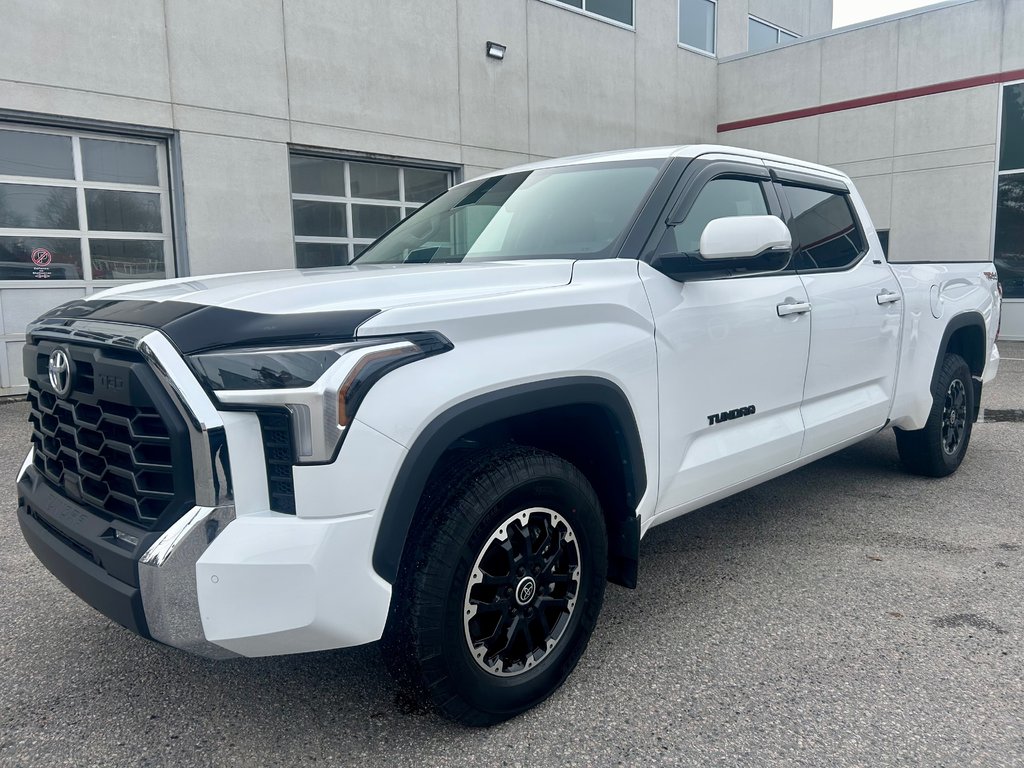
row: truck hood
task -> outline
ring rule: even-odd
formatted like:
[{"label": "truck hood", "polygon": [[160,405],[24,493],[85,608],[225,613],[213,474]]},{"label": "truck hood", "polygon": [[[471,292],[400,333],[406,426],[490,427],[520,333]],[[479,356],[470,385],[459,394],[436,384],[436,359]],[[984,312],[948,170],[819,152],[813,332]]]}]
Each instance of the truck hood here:
[{"label": "truck hood", "polygon": [[93,295],[88,301],[182,302],[264,314],[285,314],[359,310],[383,310],[424,303],[444,303],[568,284],[572,274],[572,260],[552,259],[463,264],[384,265],[359,265],[322,269],[269,271],[227,274],[157,281],[114,288]]},{"label": "truck hood", "polygon": [[321,269],[242,273],[159,281],[115,288],[61,306],[43,315],[31,327],[89,320],[158,328],[185,354],[228,346],[339,341],[355,338],[360,325],[370,318],[391,309],[413,305],[441,304],[565,285],[571,281],[573,266],[572,260],[535,260],[473,264],[401,265],[369,265]]}]

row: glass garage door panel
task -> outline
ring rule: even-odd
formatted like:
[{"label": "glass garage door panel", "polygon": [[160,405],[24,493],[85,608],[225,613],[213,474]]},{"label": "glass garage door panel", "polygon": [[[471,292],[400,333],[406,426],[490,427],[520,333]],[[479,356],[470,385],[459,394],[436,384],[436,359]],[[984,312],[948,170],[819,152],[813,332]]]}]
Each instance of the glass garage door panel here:
[{"label": "glass garage door panel", "polygon": [[102,231],[161,233],[162,226],[159,195],[153,193],[87,189],[85,193],[86,207],[90,229]]},{"label": "glass garage door panel", "polygon": [[443,171],[410,168],[405,170],[405,187],[406,199],[414,202],[425,203],[445,192],[450,187],[450,173]]},{"label": "glass garage door panel", "polygon": [[12,229],[17,228],[63,230],[79,230],[76,194],[74,188],[38,185],[14,184],[0,183],[0,228]]},{"label": "glass garage door panel", "polygon": [[292,153],[290,160],[296,264],[300,269],[346,265],[373,241],[417,208],[448,189],[453,181],[451,171],[407,165],[346,160],[342,158]]},{"label": "glass garage door panel", "polygon": [[93,181],[154,186],[159,186],[158,154],[156,145],[107,140],[81,139],[81,150],[84,180]]},{"label": "glass garage door panel", "polygon": [[72,138],[68,136],[13,130],[0,130],[0,176],[23,177],[35,177],[59,179],[75,179],[72,145]]},{"label": "glass garage door panel", "polygon": [[163,243],[159,241],[145,240],[89,239],[92,269],[94,279],[119,280],[143,280],[165,278],[167,271]]},{"label": "glass garage door panel", "polygon": [[396,201],[400,199],[399,180],[400,168],[393,166],[359,163],[349,163],[351,186],[351,198],[364,198]]},{"label": "glass garage door panel", "polygon": [[298,268],[311,268],[341,266],[346,265],[349,261],[349,246],[344,244],[321,243],[311,242],[296,243],[296,259]]},{"label": "glass garage door panel", "polygon": [[347,223],[346,208],[345,204],[324,202],[309,200],[293,200],[293,216],[295,233],[307,236],[336,237],[346,237],[348,232]]},{"label": "glass garage door panel", "polygon": [[25,386],[19,360],[26,322],[71,297],[85,296],[112,283],[172,277],[174,261],[165,142],[150,139],[96,134],[0,122],[0,343],[0,394]]},{"label": "glass garage door panel", "polygon": [[290,159],[291,180],[293,193],[325,196],[346,197],[345,178],[345,162],[337,159],[297,155],[293,154]]},{"label": "glass garage door panel", "polygon": [[0,280],[78,280],[83,278],[82,257],[79,238],[60,238],[4,236],[0,235]]}]

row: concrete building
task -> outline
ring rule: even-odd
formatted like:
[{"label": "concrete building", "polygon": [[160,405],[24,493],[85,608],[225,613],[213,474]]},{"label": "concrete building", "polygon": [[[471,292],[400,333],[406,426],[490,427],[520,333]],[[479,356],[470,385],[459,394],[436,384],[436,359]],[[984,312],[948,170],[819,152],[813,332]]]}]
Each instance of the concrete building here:
[{"label": "concrete building", "polygon": [[[393,222],[458,179],[534,159],[621,147],[718,141],[776,151],[840,166],[857,179],[879,227],[890,230],[893,259],[986,259],[998,245],[1008,298],[1003,334],[1024,337],[1024,86],[1012,84],[1024,78],[1024,0],[964,0],[846,30],[831,31],[832,0],[382,0],[373,4],[348,0],[7,0],[3,10],[3,35],[9,54],[0,59],[0,393],[22,390],[21,341],[26,322],[50,306],[121,282],[165,276],[344,263]],[[1002,125],[1004,163],[996,162]]]}]

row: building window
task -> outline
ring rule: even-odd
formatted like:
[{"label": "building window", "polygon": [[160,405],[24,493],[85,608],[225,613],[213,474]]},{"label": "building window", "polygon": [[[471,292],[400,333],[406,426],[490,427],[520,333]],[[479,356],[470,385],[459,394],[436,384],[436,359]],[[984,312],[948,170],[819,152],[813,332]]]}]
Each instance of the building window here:
[{"label": "building window", "polygon": [[590,15],[613,21],[632,28],[634,23],[634,0],[547,0],[556,4],[576,9]]},{"label": "building window", "polygon": [[798,40],[799,36],[769,22],[757,18],[753,16],[748,16],[748,51],[760,51]]},{"label": "building window", "polygon": [[679,33],[678,38],[680,45],[713,55],[716,53],[716,26],[717,4],[716,0],[679,0]]},{"label": "building window", "polygon": [[1000,142],[996,220],[994,246],[994,258],[1005,298],[1024,299],[1024,82],[1003,87],[1002,118]]},{"label": "building window", "polygon": [[0,280],[47,282],[73,280],[93,281],[153,279],[173,276],[174,264],[165,144],[151,140],[5,125],[0,126]]},{"label": "building window", "polygon": [[452,182],[451,171],[401,165],[352,161],[334,157],[292,153],[290,160],[296,263],[299,268],[307,268],[345,265],[382,234],[424,203],[447,190]]}]

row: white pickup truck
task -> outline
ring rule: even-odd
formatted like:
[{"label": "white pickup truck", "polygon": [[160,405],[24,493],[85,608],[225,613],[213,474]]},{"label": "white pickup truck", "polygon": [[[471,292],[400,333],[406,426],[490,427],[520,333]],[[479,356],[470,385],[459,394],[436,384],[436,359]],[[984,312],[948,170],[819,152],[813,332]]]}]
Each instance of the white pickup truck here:
[{"label": "white pickup truck", "polygon": [[724,147],[686,146],[607,153],[542,162],[460,183],[396,226],[347,267],[187,278],[118,288],[56,308],[30,325],[23,359],[30,386],[32,446],[17,479],[20,525],[35,555],[69,588],[112,619],[145,637],[210,657],[274,655],[377,642],[400,680],[446,715],[467,724],[494,724],[550,696],[577,664],[597,621],[607,581],[635,587],[641,538],[651,527],[815,460],[892,426],[906,469],[933,477],[953,473],[965,457],[984,384],[996,374],[999,290],[990,261],[888,264],[859,193],[844,173],[791,159]]}]

